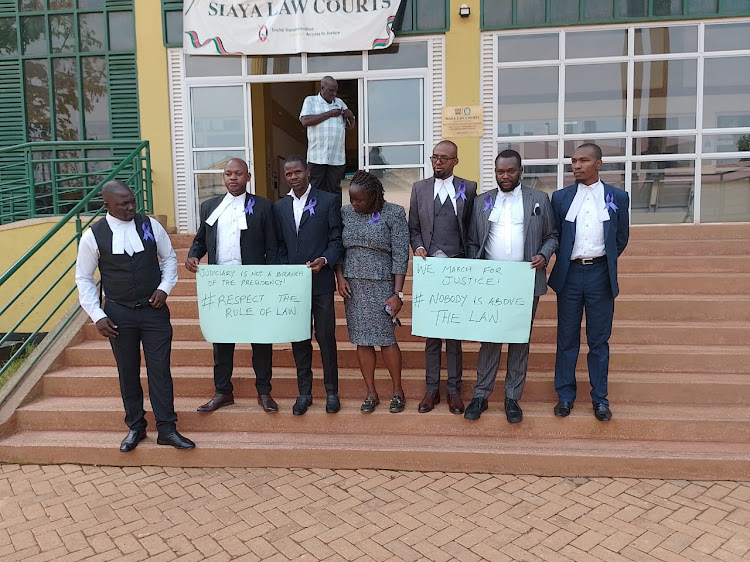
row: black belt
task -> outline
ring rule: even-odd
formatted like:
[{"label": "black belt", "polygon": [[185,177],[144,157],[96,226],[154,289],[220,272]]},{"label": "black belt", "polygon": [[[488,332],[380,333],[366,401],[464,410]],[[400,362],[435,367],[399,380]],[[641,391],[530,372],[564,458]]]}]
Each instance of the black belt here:
[{"label": "black belt", "polygon": [[606,261],[606,256],[600,256],[593,258],[581,258],[570,260],[574,263],[582,265],[592,265],[600,263]]}]

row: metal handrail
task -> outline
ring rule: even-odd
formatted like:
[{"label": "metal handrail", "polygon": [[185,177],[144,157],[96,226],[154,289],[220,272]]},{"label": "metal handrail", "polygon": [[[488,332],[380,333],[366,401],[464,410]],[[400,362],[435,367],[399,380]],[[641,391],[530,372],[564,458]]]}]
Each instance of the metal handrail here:
[{"label": "metal handrail", "polygon": [[[41,277],[74,243],[78,246],[84,229],[96,220],[105,210],[102,206],[92,212],[88,207],[94,198],[100,195],[104,183],[132,170],[127,177],[133,185],[138,213],[153,213],[153,202],[151,186],[150,153],[148,141],[84,141],[80,142],[51,142],[29,143],[7,148],[0,148],[0,154],[18,150],[35,151],[48,149],[68,150],[75,146],[79,150],[103,148],[133,148],[123,157],[109,157],[104,160],[119,163],[110,170],[97,173],[103,178],[95,186],[86,186],[87,194],[79,201],[43,236],[0,277],[0,287],[20,271],[65,225],[75,218],[75,232],[49,260],[28,280],[24,278],[24,285],[9,302],[3,305],[0,315],[4,314],[37,284]],[[39,288],[40,295],[0,340],[0,346],[14,336],[14,331],[19,328],[55,289],[62,284],[76,263],[74,258],[69,264],[63,264],[55,280],[48,286]],[[75,291],[74,282],[59,302],[48,305],[56,304],[38,324],[34,325],[30,334],[0,369],[0,378],[4,375],[11,364],[20,357]],[[46,349],[70,322],[75,314],[69,314],[67,320],[59,324],[53,333],[48,333],[41,343],[42,351]],[[7,397],[10,393],[4,391],[3,396]],[[77,302],[72,310],[79,308]],[[19,377],[14,383],[21,382]],[[40,353],[34,353],[39,358]],[[1,405],[4,398],[0,398]]]}]

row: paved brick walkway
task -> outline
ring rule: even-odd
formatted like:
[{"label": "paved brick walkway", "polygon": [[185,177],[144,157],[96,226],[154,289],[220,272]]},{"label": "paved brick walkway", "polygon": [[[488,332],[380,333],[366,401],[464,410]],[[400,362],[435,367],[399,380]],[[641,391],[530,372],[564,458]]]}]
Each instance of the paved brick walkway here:
[{"label": "paved brick walkway", "polygon": [[750,483],[671,481],[615,478],[544,478],[529,476],[346,470],[120,468],[80,466],[0,465],[0,557],[3,561],[132,560],[405,560],[409,561],[604,560],[608,562],[651,560],[750,560]]}]

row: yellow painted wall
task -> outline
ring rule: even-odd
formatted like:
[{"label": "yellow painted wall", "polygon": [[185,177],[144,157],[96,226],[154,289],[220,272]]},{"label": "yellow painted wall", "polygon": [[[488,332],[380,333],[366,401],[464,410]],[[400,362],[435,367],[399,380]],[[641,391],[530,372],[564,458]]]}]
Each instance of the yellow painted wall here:
[{"label": "yellow painted wall", "polygon": [[[446,34],[446,68],[445,72],[446,106],[480,105],[480,76],[481,60],[480,51],[481,47],[480,36],[480,0],[451,0],[450,5],[450,29]],[[459,164],[456,168],[456,173],[471,180],[480,181],[480,138],[456,138],[452,139],[459,147]],[[461,4],[466,4],[472,10],[469,18],[461,18],[458,12]]]},{"label": "yellow painted wall", "polygon": [[[0,254],[0,272],[4,273],[59,221],[59,216],[42,219],[32,219],[18,222],[0,227],[0,246],[3,250]],[[19,299],[11,308],[0,316],[0,333],[8,332],[75,259],[77,254],[77,243],[73,242]],[[4,307],[75,234],[75,223],[71,222],[60,230],[37,254],[0,287],[0,306]],[[63,300],[65,295],[75,284],[73,267],[59,284],[40,304],[37,310],[20,326],[14,331],[24,333],[33,332],[44,318]],[[74,292],[46,324],[42,331],[49,331],[59,320],[77,301],[78,291]]]},{"label": "yellow painted wall", "polygon": [[163,44],[161,10],[161,3],[156,0],[135,0],[135,16],[138,80],[141,138],[150,142],[150,148],[153,188],[154,214],[167,216],[167,227],[173,227],[175,223],[175,211],[169,94],[169,87],[167,67],[167,51]]}]

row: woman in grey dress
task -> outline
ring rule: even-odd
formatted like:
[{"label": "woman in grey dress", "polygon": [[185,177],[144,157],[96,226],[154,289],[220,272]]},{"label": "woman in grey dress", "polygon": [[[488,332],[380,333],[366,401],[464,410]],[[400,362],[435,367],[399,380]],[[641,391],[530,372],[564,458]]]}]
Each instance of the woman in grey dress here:
[{"label": "woman in grey dress", "polygon": [[408,225],[403,207],[385,202],[383,186],[377,176],[359,170],[354,176],[349,189],[350,204],[342,208],[343,227],[342,238],[345,250],[343,258],[335,267],[338,291],[345,300],[346,316],[350,342],[357,345],[358,362],[367,388],[367,396],[361,407],[362,413],[371,413],[379,403],[375,382],[376,346],[380,346],[383,359],[393,382],[393,397],[390,403],[390,411],[396,413],[404,410],[405,403],[401,380],[402,359],[401,352],[395,337],[395,324],[400,324],[396,317],[403,305],[403,287],[409,259],[409,245]]}]

